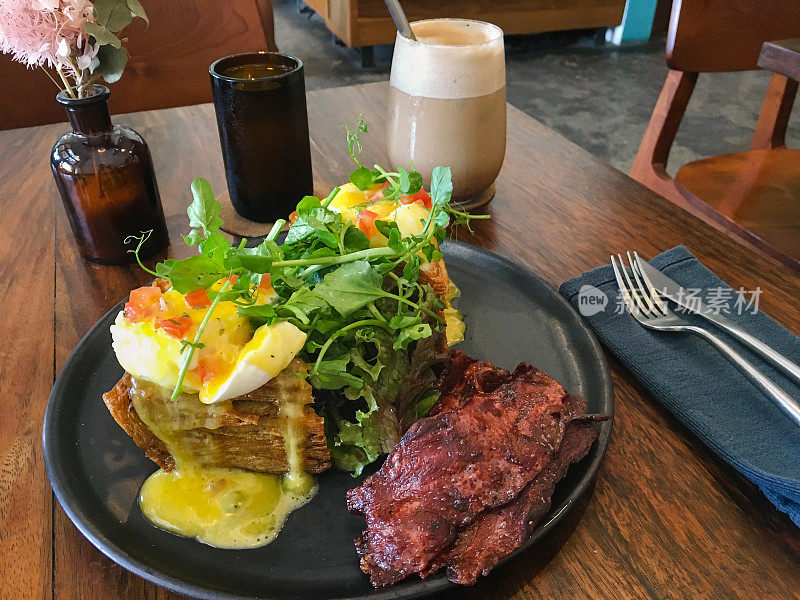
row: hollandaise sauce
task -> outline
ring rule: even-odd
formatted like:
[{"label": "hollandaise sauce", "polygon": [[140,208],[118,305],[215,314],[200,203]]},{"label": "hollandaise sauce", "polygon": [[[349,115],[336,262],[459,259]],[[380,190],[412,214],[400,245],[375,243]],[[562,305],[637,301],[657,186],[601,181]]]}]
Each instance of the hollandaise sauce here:
[{"label": "hollandaise sauce", "polygon": [[[160,469],[146,480],[140,491],[139,505],[146,518],[158,527],[177,534],[192,537],[212,546],[229,549],[245,549],[263,546],[275,539],[290,513],[309,501],[316,491],[315,479],[303,470],[303,443],[306,433],[302,424],[303,404],[294,400],[290,390],[282,391],[279,397],[279,412],[289,468],[285,475],[259,473],[238,469],[202,466],[194,455],[184,451],[163,414],[164,409],[174,411],[176,419],[186,419],[188,404],[200,402],[196,395],[183,394],[176,403],[169,403],[170,390],[144,382],[137,382],[137,389],[144,389],[146,393],[132,393],[131,398],[138,415],[165,444],[175,460],[175,468],[168,472]],[[218,403],[218,411],[212,412],[203,426],[211,428],[218,426],[219,417],[229,409],[231,401]],[[162,389],[165,403],[152,403],[153,388]]]}]

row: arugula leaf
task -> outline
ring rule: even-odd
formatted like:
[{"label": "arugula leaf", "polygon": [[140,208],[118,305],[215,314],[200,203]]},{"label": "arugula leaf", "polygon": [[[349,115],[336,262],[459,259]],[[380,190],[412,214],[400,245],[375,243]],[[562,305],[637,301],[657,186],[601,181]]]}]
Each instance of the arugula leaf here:
[{"label": "arugula leaf", "polygon": [[406,171],[403,167],[398,167],[400,191],[405,195],[411,195],[415,194],[421,190],[423,183],[422,176],[417,172],[412,170],[411,172]]},{"label": "arugula leaf", "polygon": [[415,171],[411,171],[409,174],[409,185],[407,190],[404,190],[404,193],[409,196],[418,193],[423,187],[423,180],[421,174]]},{"label": "arugula leaf", "polygon": [[365,167],[360,167],[351,173],[349,177],[350,181],[360,190],[365,190],[376,182],[376,178],[380,178],[380,173],[369,169]]},{"label": "arugula leaf", "polygon": [[316,237],[330,249],[338,249],[339,245],[339,241],[338,237],[331,232],[325,229],[315,229]]},{"label": "arugula leaf", "polygon": [[420,261],[418,255],[413,255],[415,256],[410,257],[404,266],[403,271],[403,278],[409,281],[416,281],[419,276],[419,267]]},{"label": "arugula leaf", "polygon": [[438,207],[442,207],[449,203],[452,196],[453,186],[451,176],[451,171],[449,167],[436,166],[432,171],[431,184],[431,188],[430,192],[433,206]]},{"label": "arugula leaf", "polygon": [[204,255],[195,255],[183,260],[168,259],[156,265],[156,273],[158,277],[169,279],[176,290],[181,293],[185,294],[201,288],[206,288],[228,275],[228,271],[222,269],[218,263]]},{"label": "arugula leaf", "polygon": [[419,314],[406,312],[393,316],[390,320],[389,325],[394,329],[401,329],[422,323],[420,315]]},{"label": "arugula leaf", "polygon": [[393,230],[399,229],[397,223],[393,221],[387,221],[379,219],[376,219],[374,223],[377,230],[383,235],[388,238]]},{"label": "arugula leaf", "polygon": [[344,233],[342,237],[345,252],[349,253],[369,249],[369,239],[361,230],[351,226],[344,229]]},{"label": "arugula leaf", "polygon": [[263,256],[256,254],[234,254],[225,261],[225,266],[231,269],[244,269],[252,273],[261,274],[269,273],[272,265],[272,259],[268,256]]},{"label": "arugula leaf", "polygon": [[382,288],[383,276],[366,261],[354,261],[343,265],[326,275],[321,282],[315,286],[314,292],[328,303],[341,315],[345,316],[379,298],[386,295]]},{"label": "arugula leaf", "polygon": [[321,207],[320,199],[315,196],[304,196],[298,203],[296,207],[298,213]]},{"label": "arugula leaf", "polygon": [[430,325],[426,323],[418,323],[401,329],[393,345],[394,350],[406,349],[411,342],[420,339],[430,337],[433,333]]},{"label": "arugula leaf", "polygon": [[[224,262],[226,256],[231,248],[231,243],[223,234],[218,231],[214,231],[208,235],[205,239],[196,244],[201,254],[220,264]],[[197,232],[197,229],[193,229],[190,233]]]},{"label": "arugula leaf", "polygon": [[273,305],[269,304],[263,305],[254,305],[243,307],[239,307],[237,312],[243,316],[255,318],[269,322],[275,319],[278,316]]},{"label": "arugula leaf", "polygon": [[209,234],[218,230],[222,225],[223,221],[220,215],[221,209],[219,202],[215,200],[211,186],[205,179],[198,178],[192,181],[191,190],[194,198],[187,210],[190,226],[202,228],[206,238]]},{"label": "arugula leaf", "polygon": [[309,374],[309,380],[313,387],[320,389],[327,389],[334,390],[349,386],[357,389],[363,386],[364,383],[362,379],[348,372],[347,366],[350,362],[350,354],[347,353],[339,357],[333,358],[329,358],[317,364],[315,371]]},{"label": "arugula leaf", "polygon": [[302,287],[292,294],[287,303],[292,305],[308,313],[319,310],[323,310],[328,308],[328,303],[313,290],[308,287]]}]

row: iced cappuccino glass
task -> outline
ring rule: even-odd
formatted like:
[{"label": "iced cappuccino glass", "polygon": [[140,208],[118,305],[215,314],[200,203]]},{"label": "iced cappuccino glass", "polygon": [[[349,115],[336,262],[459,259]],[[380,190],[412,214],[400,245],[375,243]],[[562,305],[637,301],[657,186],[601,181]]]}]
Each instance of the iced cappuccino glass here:
[{"label": "iced cappuccino glass", "polygon": [[407,166],[410,162],[423,176],[427,188],[432,170],[436,165],[451,166],[454,189],[453,199],[464,208],[473,208],[489,202],[494,194],[494,183],[504,160],[506,136],[506,102],[503,30],[485,22],[461,19],[432,19],[412,23],[416,42],[398,34],[395,44],[390,81],[388,143],[389,164]]}]

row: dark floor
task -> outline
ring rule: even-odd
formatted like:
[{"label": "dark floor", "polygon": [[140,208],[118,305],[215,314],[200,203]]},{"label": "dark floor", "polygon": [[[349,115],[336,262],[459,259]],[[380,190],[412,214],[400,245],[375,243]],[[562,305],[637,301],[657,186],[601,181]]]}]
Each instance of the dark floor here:
[{"label": "dark floor", "polygon": [[[508,101],[515,106],[626,173],[630,167],[667,72],[663,40],[632,46],[595,46],[592,33],[569,32],[534,36],[506,37]],[[684,163],[699,157],[748,149],[768,81],[768,74],[764,72],[701,74],[669,159],[671,172]],[[392,48],[388,46],[376,47],[374,68],[362,69],[358,51],[337,45],[317,14],[300,14],[300,0],[274,0],[277,42],[281,50],[300,57],[305,61],[307,89],[319,89],[388,79]],[[788,142],[797,147],[800,137],[800,111],[795,110],[789,127]]]}]

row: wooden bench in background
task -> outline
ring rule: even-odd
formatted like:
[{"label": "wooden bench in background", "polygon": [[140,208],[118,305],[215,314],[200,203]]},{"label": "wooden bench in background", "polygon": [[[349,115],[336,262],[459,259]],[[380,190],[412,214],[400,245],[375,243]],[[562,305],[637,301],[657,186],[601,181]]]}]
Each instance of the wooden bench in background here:
[{"label": "wooden bench in background", "polygon": [[[621,23],[626,0],[407,0],[403,0],[403,7],[410,21],[441,17],[466,18],[490,22],[502,28],[506,34],[527,34],[561,30],[612,27]],[[329,30],[349,47],[366,49],[367,58],[373,45],[393,44],[395,37],[396,29],[383,0],[304,0],[307,4],[324,19]]]}]

